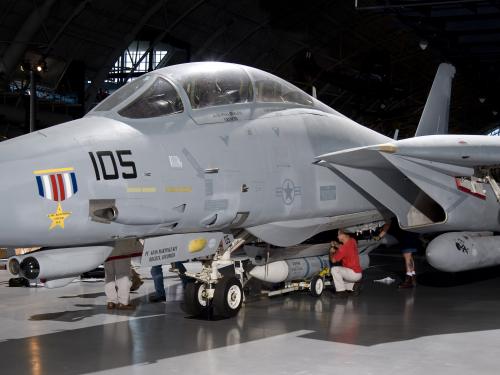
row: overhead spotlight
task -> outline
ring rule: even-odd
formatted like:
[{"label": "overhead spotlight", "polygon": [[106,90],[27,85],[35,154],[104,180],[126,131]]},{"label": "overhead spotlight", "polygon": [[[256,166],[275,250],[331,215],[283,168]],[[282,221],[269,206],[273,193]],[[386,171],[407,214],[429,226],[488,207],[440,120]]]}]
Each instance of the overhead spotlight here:
[{"label": "overhead spotlight", "polygon": [[486,100],[486,98],[482,96],[478,98],[479,101],[482,105]]},{"label": "overhead spotlight", "polygon": [[498,111],[494,110],[492,110],[492,113],[495,117],[498,113]]},{"label": "overhead spotlight", "polygon": [[380,106],[381,109],[385,109],[386,107],[385,103],[381,103]]},{"label": "overhead spotlight", "polygon": [[36,71],[40,73],[41,72],[46,72],[47,70],[47,64],[45,60],[39,60],[37,64],[34,67]]},{"label": "overhead spotlight", "polygon": [[419,46],[422,50],[426,50],[428,46],[428,44],[429,44],[427,40],[422,39],[421,41],[420,39]]}]

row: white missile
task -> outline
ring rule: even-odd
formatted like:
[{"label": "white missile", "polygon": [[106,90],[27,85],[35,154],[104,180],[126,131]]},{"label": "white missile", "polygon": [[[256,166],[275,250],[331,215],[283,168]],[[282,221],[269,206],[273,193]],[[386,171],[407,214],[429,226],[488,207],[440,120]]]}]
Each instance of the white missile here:
[{"label": "white missile", "polygon": [[329,268],[329,259],[327,254],[322,256],[317,256],[291,259],[272,262],[268,264],[254,267],[249,273],[252,277],[266,282],[277,283],[287,281],[308,279],[318,273],[325,268]]},{"label": "white missile", "polygon": [[[272,264],[287,260],[293,259],[312,258],[329,254],[330,242],[317,244],[304,244],[283,248],[273,249],[267,253],[266,247],[251,245],[245,245],[244,250],[246,255],[253,259],[253,264],[257,266],[263,266],[266,262],[268,267]],[[360,265],[362,269],[368,268],[370,264],[369,253],[381,245],[392,246],[398,243],[396,239],[388,233],[383,238],[378,240],[372,239],[358,241],[358,246]],[[273,272],[281,274],[281,271],[271,271]],[[255,272],[260,274],[261,271],[256,270]],[[278,265],[274,267],[282,267]]]},{"label": "white missile", "polygon": [[426,251],[426,256],[429,263],[437,269],[447,272],[456,272],[498,265],[500,264],[500,236],[493,236],[491,232],[450,232],[441,235],[432,240],[429,244]]}]

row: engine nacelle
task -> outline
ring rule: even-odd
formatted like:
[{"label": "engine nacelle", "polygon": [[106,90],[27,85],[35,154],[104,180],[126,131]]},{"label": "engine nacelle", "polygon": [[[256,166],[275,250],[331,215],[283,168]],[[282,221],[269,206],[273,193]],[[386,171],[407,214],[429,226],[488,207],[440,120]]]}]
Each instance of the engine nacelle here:
[{"label": "engine nacelle", "polygon": [[[63,286],[82,273],[95,268],[104,262],[114,248],[110,246],[89,246],[83,247],[65,248],[42,250],[21,256],[13,257],[9,259],[8,266],[9,272],[15,276],[25,277],[30,280],[39,280],[51,286]],[[62,279],[66,279],[65,283],[58,283],[53,281]]]},{"label": "engine nacelle", "polygon": [[500,264],[500,236],[493,236],[493,232],[450,232],[441,235],[432,240],[429,244],[426,251],[426,256],[429,263],[437,269],[447,272],[457,272],[498,265]]}]

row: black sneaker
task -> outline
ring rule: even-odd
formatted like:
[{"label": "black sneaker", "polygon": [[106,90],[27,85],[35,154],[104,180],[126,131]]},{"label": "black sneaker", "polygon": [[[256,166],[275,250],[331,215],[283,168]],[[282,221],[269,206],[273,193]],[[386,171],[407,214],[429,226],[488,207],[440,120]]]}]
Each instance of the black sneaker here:
[{"label": "black sneaker", "polygon": [[166,296],[161,297],[154,295],[153,295],[149,297],[149,302],[154,303],[162,302],[166,301]]}]

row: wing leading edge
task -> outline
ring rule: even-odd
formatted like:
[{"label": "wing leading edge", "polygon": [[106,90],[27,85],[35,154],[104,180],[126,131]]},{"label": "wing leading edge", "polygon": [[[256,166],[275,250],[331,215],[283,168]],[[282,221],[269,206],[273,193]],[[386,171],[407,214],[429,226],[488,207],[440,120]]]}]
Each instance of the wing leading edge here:
[{"label": "wing leading edge", "polygon": [[[394,142],[351,149],[316,156],[317,164],[326,164],[342,174],[385,206],[397,216],[400,224],[404,228],[424,231],[428,227],[444,229],[471,227],[470,221],[466,212],[470,209],[480,209],[479,204],[497,204],[493,186],[486,181],[475,179],[474,174],[478,168],[494,168],[500,159],[500,141],[499,137],[446,135],[433,135],[412,138]],[[476,197],[484,195],[483,203],[471,198],[474,194],[464,195],[465,189],[459,185],[459,179],[468,179],[473,186],[475,181],[483,181],[479,185],[481,192]],[[483,221],[483,227],[479,221],[471,226],[480,229],[490,225],[488,220]],[[495,212],[492,216],[492,222],[497,222],[494,218]],[[484,213],[488,214],[485,206]]]}]

